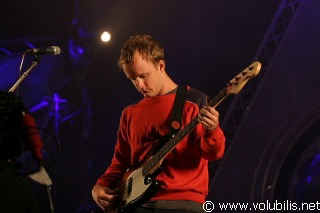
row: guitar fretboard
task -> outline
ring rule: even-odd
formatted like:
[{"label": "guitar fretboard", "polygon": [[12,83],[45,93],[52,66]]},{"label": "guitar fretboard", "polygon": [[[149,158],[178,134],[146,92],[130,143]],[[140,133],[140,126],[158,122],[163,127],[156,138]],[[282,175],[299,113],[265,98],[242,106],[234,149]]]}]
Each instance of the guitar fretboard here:
[{"label": "guitar fretboard", "polygon": [[[196,127],[196,126],[199,122],[198,117],[199,114],[194,118],[182,129],[177,133],[170,138],[150,159],[147,163],[143,166],[142,173],[144,176],[148,174],[148,172],[158,164],[158,162],[162,160],[184,137],[192,131],[192,129]],[[227,97],[227,87],[218,93],[218,95],[210,101],[208,105],[212,107],[216,107],[219,103]]]}]

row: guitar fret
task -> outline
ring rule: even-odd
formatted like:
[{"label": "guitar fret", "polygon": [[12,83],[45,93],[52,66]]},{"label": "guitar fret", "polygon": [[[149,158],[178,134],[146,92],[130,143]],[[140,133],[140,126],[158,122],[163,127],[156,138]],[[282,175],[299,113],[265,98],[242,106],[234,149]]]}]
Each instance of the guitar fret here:
[{"label": "guitar fret", "polygon": [[214,97],[216,98],[214,98],[210,101],[208,105],[210,106],[214,106],[224,99],[225,98],[226,98],[227,89],[226,88],[222,90],[218,93],[219,94]]},{"label": "guitar fret", "polygon": [[191,120],[191,122],[187,125],[175,135],[161,147],[158,151],[145,165],[142,170],[142,174],[145,175],[150,171],[150,169],[154,167],[157,163],[158,162],[177,145],[177,143],[181,141],[181,139],[185,136],[199,123],[198,118],[198,116],[197,116]]},{"label": "guitar fret", "polygon": [[[142,174],[145,175],[163,158],[176,146],[181,139],[185,136],[199,123],[198,119],[198,115],[196,117],[192,119],[190,123],[188,124],[182,129],[177,133],[160,148],[157,153],[155,153],[152,157],[144,166],[142,170]],[[225,89],[221,91],[220,91],[216,97],[212,99],[208,105],[213,106],[220,102],[226,95],[226,89]]]}]

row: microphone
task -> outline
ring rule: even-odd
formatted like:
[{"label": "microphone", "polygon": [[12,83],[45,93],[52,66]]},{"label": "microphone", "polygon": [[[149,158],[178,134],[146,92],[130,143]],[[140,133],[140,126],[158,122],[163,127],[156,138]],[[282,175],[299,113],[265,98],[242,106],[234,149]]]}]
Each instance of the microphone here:
[{"label": "microphone", "polygon": [[50,46],[52,47],[39,48],[35,48],[26,50],[25,53],[33,53],[37,55],[51,54],[56,55],[60,54],[61,52],[61,51],[60,47],[56,46]]}]

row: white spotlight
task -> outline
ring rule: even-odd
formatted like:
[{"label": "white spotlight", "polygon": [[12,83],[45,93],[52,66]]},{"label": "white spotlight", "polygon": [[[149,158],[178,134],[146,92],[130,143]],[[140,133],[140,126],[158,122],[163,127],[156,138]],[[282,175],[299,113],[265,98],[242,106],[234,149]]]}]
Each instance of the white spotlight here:
[{"label": "white spotlight", "polygon": [[103,42],[107,42],[110,41],[111,37],[111,34],[108,32],[106,31],[101,34],[101,39]]}]

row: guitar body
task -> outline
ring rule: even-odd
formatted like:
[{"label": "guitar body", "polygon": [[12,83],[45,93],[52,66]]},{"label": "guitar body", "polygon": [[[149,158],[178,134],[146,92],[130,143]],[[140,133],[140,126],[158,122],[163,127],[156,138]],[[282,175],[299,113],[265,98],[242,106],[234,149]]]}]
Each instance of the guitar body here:
[{"label": "guitar body", "polygon": [[143,175],[143,167],[140,167],[136,169],[129,170],[125,173],[124,178],[125,183],[121,187],[120,189],[122,197],[117,208],[116,212],[126,213],[134,211],[133,209],[148,201],[152,197],[154,196],[161,186],[159,182],[155,178],[161,171],[160,167],[152,174]]}]

